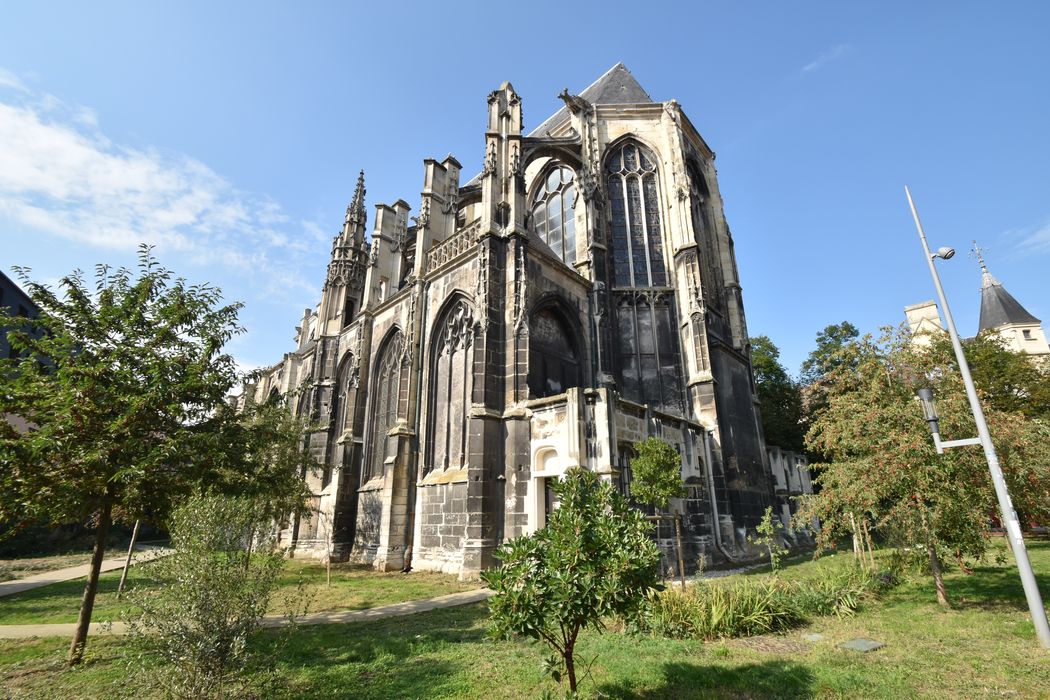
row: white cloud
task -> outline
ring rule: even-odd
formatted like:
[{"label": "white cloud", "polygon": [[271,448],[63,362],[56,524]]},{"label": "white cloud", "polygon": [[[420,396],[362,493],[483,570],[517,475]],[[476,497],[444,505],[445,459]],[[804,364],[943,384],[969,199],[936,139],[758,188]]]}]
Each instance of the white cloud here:
[{"label": "white cloud", "polygon": [[292,225],[277,203],[266,197],[240,191],[204,163],[189,156],[153,148],[134,148],[113,143],[98,130],[98,116],[91,108],[68,104],[50,94],[32,92],[14,75],[0,68],[0,83],[17,91],[9,96],[0,95],[0,188],[0,216],[35,231],[102,248],[122,250],[134,249],[141,243],[154,244],[160,253],[175,252],[198,264],[222,264],[249,273],[253,279],[266,278],[268,287],[317,291],[299,272],[303,256],[310,250],[299,233],[304,227],[312,238],[318,229],[315,225]]},{"label": "white cloud", "polygon": [[803,74],[817,70],[829,63],[847,54],[853,48],[848,44],[839,44],[822,53],[815,59],[801,68]]},{"label": "white cloud", "polygon": [[1048,220],[1040,226],[1036,226],[1025,229],[1019,232],[1011,232],[1020,234],[1021,238],[1017,245],[1017,252],[1023,254],[1035,254],[1050,253],[1050,220]]},{"label": "white cloud", "polygon": [[0,67],[0,87],[4,87],[11,88],[20,92],[26,92],[27,88],[18,76],[11,72]]}]

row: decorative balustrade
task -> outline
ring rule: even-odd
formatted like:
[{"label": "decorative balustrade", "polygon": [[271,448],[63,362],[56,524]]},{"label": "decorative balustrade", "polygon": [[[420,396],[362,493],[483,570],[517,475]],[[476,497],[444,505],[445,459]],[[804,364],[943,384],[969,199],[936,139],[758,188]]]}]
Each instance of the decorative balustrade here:
[{"label": "decorative balustrade", "polygon": [[427,260],[426,271],[431,272],[445,264],[473,250],[480,227],[480,220],[456,232],[448,238],[432,247],[427,253]]}]

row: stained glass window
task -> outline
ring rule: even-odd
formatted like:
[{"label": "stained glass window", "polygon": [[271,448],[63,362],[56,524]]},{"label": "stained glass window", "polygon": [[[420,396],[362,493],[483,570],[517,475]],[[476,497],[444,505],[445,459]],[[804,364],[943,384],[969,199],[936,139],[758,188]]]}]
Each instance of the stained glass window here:
[{"label": "stained glass window", "polygon": [[574,211],[575,199],[574,172],[569,168],[555,163],[540,180],[533,195],[532,221],[537,234],[564,263],[571,264],[576,261],[576,244]]},{"label": "stained glass window", "polygon": [[615,287],[660,287],[668,285],[663,257],[662,234],[655,161],[644,149],[634,143],[629,142],[615,149],[609,156],[606,169],[606,180],[610,210],[610,223]]},{"label": "stained glass window", "polygon": [[529,323],[529,367],[528,382],[530,398],[538,398],[560,394],[570,387],[578,386],[580,382],[580,374],[579,361],[563,319],[552,309],[544,309],[534,314]]}]

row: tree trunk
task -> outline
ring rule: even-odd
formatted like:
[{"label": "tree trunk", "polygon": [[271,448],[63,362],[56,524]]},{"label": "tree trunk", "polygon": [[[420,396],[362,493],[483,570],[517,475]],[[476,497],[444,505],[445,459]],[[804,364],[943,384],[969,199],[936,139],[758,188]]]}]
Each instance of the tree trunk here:
[{"label": "tree trunk", "polygon": [[577,682],[574,664],[574,644],[568,644],[563,655],[567,677],[568,677],[570,690],[574,698],[577,690]]},{"label": "tree trunk", "polygon": [[863,558],[861,553],[860,536],[856,523],[856,520],[854,514],[850,513],[850,522],[853,535],[853,553],[855,558],[859,558],[863,564]]},{"label": "tree trunk", "polygon": [[675,514],[674,517],[675,532],[679,572],[683,592],[686,586],[686,578],[684,566],[684,558],[682,546],[681,529],[681,518],[680,514]]},{"label": "tree trunk", "polygon": [[937,594],[938,603],[945,608],[950,608],[951,604],[947,596],[940,564],[935,545],[930,542],[928,548],[931,570],[934,578]]},{"label": "tree trunk", "polygon": [[140,525],[140,520],[136,519],[130,541],[127,555],[118,587],[117,598],[121,598],[125,588],[127,578]]},{"label": "tree trunk", "polygon": [[95,539],[89,571],[82,599],[75,633],[69,650],[68,663],[73,666],[82,660],[94,603],[97,591],[101,565],[111,521],[112,509],[112,502],[108,494],[102,502],[96,526]]}]

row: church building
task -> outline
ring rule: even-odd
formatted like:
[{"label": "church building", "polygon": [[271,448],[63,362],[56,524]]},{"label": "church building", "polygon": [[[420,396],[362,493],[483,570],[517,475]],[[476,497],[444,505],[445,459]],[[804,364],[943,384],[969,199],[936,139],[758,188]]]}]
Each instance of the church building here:
[{"label": "church building", "polygon": [[529,133],[523,132],[522,99],[508,82],[488,95],[482,171],[467,180],[454,156],[423,160],[423,190],[416,207],[403,200],[375,205],[369,232],[363,172],[333,247],[318,307],[306,310],[297,331],[297,348],[264,372],[249,394],[255,401],[277,396],[316,427],[306,445],[324,469],[306,476],[315,496],[314,513],[290,523],[282,536],[299,551],[369,562],[380,570],[436,570],[471,578],[494,563],[494,549],[503,541],[541,528],[555,503],[550,485],[570,467],[590,469],[630,493],[632,444],[653,435],[666,440],[681,454],[686,497],[672,504],[682,515],[688,567],[747,557],[746,538],[771,504],[786,503],[787,490],[809,480],[774,478],[764,442],[750,363],[748,335],[732,237],[723,212],[712,151],[676,100],[655,102],[621,63],[577,95],[562,93],[564,107]]}]

